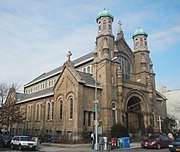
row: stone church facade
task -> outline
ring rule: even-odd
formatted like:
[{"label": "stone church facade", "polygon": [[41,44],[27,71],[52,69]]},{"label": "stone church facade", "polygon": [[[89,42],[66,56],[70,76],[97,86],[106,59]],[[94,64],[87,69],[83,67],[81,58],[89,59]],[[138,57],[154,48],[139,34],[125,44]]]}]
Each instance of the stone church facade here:
[{"label": "stone church facade", "polygon": [[161,116],[162,119],[166,117],[166,100],[155,88],[155,74],[153,70],[153,64],[149,56],[150,52],[148,49],[148,35],[142,28],[138,28],[134,33],[132,38],[134,43],[134,47],[133,52],[128,45],[124,37],[120,22],[116,39],[112,32],[112,26],[114,17],[105,9],[96,16],[97,26],[98,30],[95,42],[96,46],[95,50],[71,62],[71,52],[68,53],[68,58],[64,65],[41,75],[24,86],[24,94],[16,93],[17,106],[19,106],[21,111],[24,111],[26,119],[23,124],[17,124],[12,128],[12,132],[21,134],[24,133],[30,135],[53,135],[60,136],[65,134],[68,135],[77,136],[76,137],[82,133],[84,126],[90,132],[94,131],[95,119],[95,106],[94,101],[97,100],[97,113],[98,127],[100,127],[103,134],[108,132],[114,124],[121,124],[126,126],[130,131],[132,127],[137,131],[146,129],[149,125],[153,125],[154,129],[158,129],[158,124],[156,120],[156,116]]}]

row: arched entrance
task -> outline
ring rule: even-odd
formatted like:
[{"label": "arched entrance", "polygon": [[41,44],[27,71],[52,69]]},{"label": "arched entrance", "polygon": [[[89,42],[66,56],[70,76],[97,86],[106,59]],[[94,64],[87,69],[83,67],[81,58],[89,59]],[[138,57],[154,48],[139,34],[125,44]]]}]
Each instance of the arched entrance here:
[{"label": "arched entrance", "polygon": [[143,102],[138,96],[134,96],[130,98],[129,99],[126,106],[127,110],[126,111],[126,126],[128,127],[129,131],[129,132],[133,133],[139,131],[139,130],[144,131],[144,117],[142,111],[142,106]]}]

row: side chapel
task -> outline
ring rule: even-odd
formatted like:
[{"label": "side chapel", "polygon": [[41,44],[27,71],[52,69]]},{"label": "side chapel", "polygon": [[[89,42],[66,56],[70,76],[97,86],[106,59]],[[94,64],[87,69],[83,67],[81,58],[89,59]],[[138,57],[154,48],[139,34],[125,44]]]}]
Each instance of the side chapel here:
[{"label": "side chapel", "polygon": [[96,45],[95,50],[71,62],[71,52],[68,53],[68,58],[64,65],[46,73],[44,73],[28,83],[24,87],[24,93],[16,93],[16,104],[24,113],[26,118],[23,124],[17,124],[12,127],[11,130],[14,134],[20,134],[25,133],[29,135],[54,135],[58,136],[65,135],[70,135],[76,137],[82,133],[84,127],[86,126],[89,132],[93,131],[95,123],[95,113],[94,102],[96,98],[98,100],[97,113],[98,127],[101,127],[102,134],[108,132],[114,124],[121,124],[126,126],[130,131],[132,127],[137,131],[145,129],[150,125],[151,125],[158,130],[159,126],[157,119],[160,115],[162,119],[166,117],[166,100],[155,88],[155,74],[153,70],[153,64],[150,57],[150,52],[148,49],[148,35],[142,28],[138,28],[134,33],[132,37],[134,44],[133,51],[128,45],[124,37],[123,30],[119,21],[119,28],[116,39],[112,32],[112,26],[114,18],[105,8],[104,10],[100,12],[96,18],[97,26],[97,33],[95,45]]}]

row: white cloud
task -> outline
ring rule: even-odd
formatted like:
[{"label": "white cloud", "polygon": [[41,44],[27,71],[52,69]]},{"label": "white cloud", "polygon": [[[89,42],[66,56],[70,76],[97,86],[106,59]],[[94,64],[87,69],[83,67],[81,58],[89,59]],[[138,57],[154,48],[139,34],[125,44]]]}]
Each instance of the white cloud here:
[{"label": "white cloud", "polygon": [[167,27],[161,30],[154,31],[154,32],[150,34],[149,41],[150,45],[148,46],[150,46],[150,50],[155,51],[167,51],[168,48],[176,44],[180,46],[179,42],[180,38],[180,26],[178,25],[176,25],[172,27]]}]

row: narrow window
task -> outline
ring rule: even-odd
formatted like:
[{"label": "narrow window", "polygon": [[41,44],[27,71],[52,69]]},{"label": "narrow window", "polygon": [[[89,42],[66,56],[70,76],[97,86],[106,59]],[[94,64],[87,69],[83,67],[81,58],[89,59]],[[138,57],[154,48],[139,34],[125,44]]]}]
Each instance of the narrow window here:
[{"label": "narrow window", "polygon": [[73,100],[74,99],[70,98],[70,119],[73,119]]},{"label": "narrow window", "polygon": [[98,27],[99,27],[99,31],[101,31],[101,22],[99,22]]},{"label": "narrow window", "polygon": [[111,32],[112,26],[110,20],[109,23],[109,29]]},{"label": "narrow window", "polygon": [[91,112],[88,112],[88,126],[91,126]]},{"label": "narrow window", "polygon": [[60,119],[62,119],[63,115],[63,102],[64,101],[60,100]]},{"label": "narrow window", "polygon": [[140,46],[143,46],[143,38],[141,36],[140,41]]},{"label": "narrow window", "polygon": [[144,41],[145,39],[145,45],[147,48],[147,39],[145,37]]},{"label": "narrow window", "polygon": [[107,29],[106,28],[106,21],[103,21],[103,30]]},{"label": "narrow window", "polygon": [[115,82],[114,75],[111,76],[112,84],[115,85]]},{"label": "narrow window", "polygon": [[136,39],[135,42],[135,48],[139,47],[138,46],[138,39]]},{"label": "narrow window", "polygon": [[40,104],[39,115],[39,120],[41,120],[42,116],[42,104]]},{"label": "narrow window", "polygon": [[54,117],[54,102],[52,102],[52,112],[51,119],[55,118]]},{"label": "narrow window", "polygon": [[36,120],[39,120],[39,105],[37,105],[37,111],[36,115],[37,113]]},{"label": "narrow window", "polygon": [[30,121],[32,118],[32,106],[30,106]]},{"label": "narrow window", "polygon": [[87,72],[88,73],[90,73],[90,67],[88,65]]},{"label": "narrow window", "polygon": [[50,118],[50,103],[48,103],[47,112],[47,120],[51,119]]},{"label": "narrow window", "polygon": [[28,106],[28,122],[30,119],[30,106]]},{"label": "narrow window", "polygon": [[85,127],[86,123],[86,111],[84,111],[83,118],[83,124]]}]

